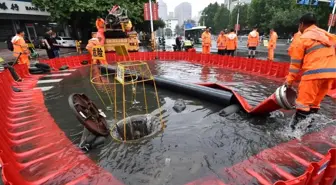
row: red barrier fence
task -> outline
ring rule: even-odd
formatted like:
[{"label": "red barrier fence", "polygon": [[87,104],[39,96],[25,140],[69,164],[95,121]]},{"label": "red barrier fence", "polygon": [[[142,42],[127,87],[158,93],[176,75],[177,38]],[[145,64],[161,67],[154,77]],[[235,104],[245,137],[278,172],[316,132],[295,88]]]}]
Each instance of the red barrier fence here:
[{"label": "red barrier fence", "polygon": [[[15,82],[7,69],[0,73],[0,122],[1,126],[0,133],[0,159],[2,178],[5,185],[27,185],[50,184],[104,184],[122,184],[109,173],[100,168],[92,161],[66,137],[63,131],[59,128],[50,114],[44,104],[44,99],[41,90],[34,90],[33,88],[36,84],[39,76],[33,76],[28,74],[28,68],[24,65],[16,65],[15,68],[19,75],[23,78],[23,82]],[[13,92],[12,85],[24,91],[22,92]]]},{"label": "red barrier fence", "polygon": [[[17,65],[16,69],[23,78],[23,82],[14,82],[8,71],[0,72],[0,109],[0,116],[2,127],[0,131],[0,162],[2,166],[2,177],[5,184],[17,184],[21,185],[40,184],[112,184],[116,185],[122,184],[109,173],[100,168],[71,143],[54,121],[44,104],[42,91],[32,89],[40,76],[29,75],[26,67],[22,65]],[[336,146],[330,137],[336,134],[336,126],[331,126],[319,132],[303,136],[302,141],[294,140],[263,151],[255,156],[233,166],[219,170],[218,175],[224,178],[220,178],[214,176],[206,177],[187,184],[192,185],[200,184],[207,185],[244,184],[254,182],[258,184],[273,185],[332,185],[336,178]],[[274,63],[256,60],[189,53],[174,53],[165,52],[157,54],[161,60],[185,60],[237,70],[277,79],[282,79],[285,75],[284,71],[288,69],[288,64]],[[56,69],[66,64],[71,68],[81,66],[80,61],[90,59],[85,55],[43,61]],[[131,53],[128,60],[152,60],[156,58],[156,53]],[[295,168],[295,165],[304,166],[305,172],[299,176],[295,176],[280,166],[287,166]],[[107,54],[109,61],[121,61],[125,59],[112,54]],[[327,145],[329,149],[327,153],[317,151],[320,145]],[[24,92],[13,92],[11,85],[24,90]],[[281,177],[279,181],[273,182],[271,176]],[[313,160],[303,154],[309,154],[313,156]]]}]

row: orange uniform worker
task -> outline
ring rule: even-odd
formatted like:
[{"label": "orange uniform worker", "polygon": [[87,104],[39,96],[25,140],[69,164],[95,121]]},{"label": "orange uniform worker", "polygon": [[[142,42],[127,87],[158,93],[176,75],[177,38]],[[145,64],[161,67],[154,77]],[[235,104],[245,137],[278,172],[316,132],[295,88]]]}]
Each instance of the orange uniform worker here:
[{"label": "orange uniform worker", "polygon": [[228,56],[229,55],[234,56],[234,53],[235,51],[238,47],[238,37],[234,31],[234,29],[229,30],[231,31],[227,36],[227,43],[226,41],[227,45],[226,46]]},{"label": "orange uniform worker", "polygon": [[100,40],[101,45],[104,45],[105,44],[105,40],[104,31],[105,23],[104,19],[103,19],[99,17],[98,17],[96,21],[96,27],[98,31],[97,34],[97,36],[101,38],[101,42]]},{"label": "orange uniform worker", "polygon": [[254,58],[256,54],[256,49],[259,44],[259,34],[256,27],[254,27],[253,31],[250,32],[248,36],[247,46],[249,50],[248,53],[248,58]]},{"label": "orange uniform worker", "polygon": [[[104,46],[102,45],[101,45],[100,40],[100,38],[97,38],[97,33],[93,32],[92,34],[92,38],[89,40],[87,45],[86,48],[90,54],[92,58],[93,52],[93,47],[97,46]],[[103,64],[107,65],[107,64],[106,60],[100,60],[100,63]],[[94,64],[97,64],[97,61],[96,60],[92,60],[93,65]]]},{"label": "orange uniform worker", "polygon": [[[24,31],[20,30],[18,30],[16,36],[13,37],[11,41],[13,45],[13,56],[16,57],[20,56],[18,59],[18,64],[25,64],[29,66],[30,64],[29,58],[30,52],[26,43],[24,39],[25,34]],[[21,52],[21,56],[20,54]]]},{"label": "orange uniform worker", "polygon": [[268,60],[273,61],[274,59],[274,51],[276,47],[278,36],[276,32],[275,33],[274,29],[271,29],[270,32],[270,39],[268,45]]},{"label": "orange uniform worker", "polygon": [[286,84],[290,87],[300,71],[303,72],[298,89],[298,96],[296,100],[296,108],[297,110],[291,125],[294,130],[297,123],[306,118],[306,116],[312,113],[317,113],[320,108],[320,104],[326,95],[336,77],[336,56],[334,47],[336,42],[333,35],[316,26],[316,18],[314,14],[310,13],[301,16],[299,29],[302,34],[299,40],[295,46],[291,51],[291,62],[288,76],[286,78]]},{"label": "orange uniform worker", "polygon": [[211,34],[209,30],[209,28],[208,26],[204,32],[203,32],[201,37],[202,39],[202,53],[205,54],[210,54],[211,44]]},{"label": "orange uniform worker", "polygon": [[224,31],[221,31],[217,39],[217,43],[218,53],[220,55],[225,55],[226,53],[226,42],[227,38],[225,34],[224,35]]}]

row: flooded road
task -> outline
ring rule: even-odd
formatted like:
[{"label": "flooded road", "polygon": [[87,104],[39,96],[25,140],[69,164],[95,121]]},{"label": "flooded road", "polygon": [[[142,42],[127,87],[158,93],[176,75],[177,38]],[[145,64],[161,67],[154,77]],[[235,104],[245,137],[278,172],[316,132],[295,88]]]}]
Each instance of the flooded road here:
[{"label": "flooded road", "polygon": [[[284,130],[288,125],[292,112],[277,111],[266,117],[252,117],[242,112],[221,118],[218,114],[224,107],[185,95],[177,94],[172,90],[158,89],[158,95],[166,102],[161,106],[164,110],[163,116],[167,126],[164,132],[152,139],[144,141],[138,144],[122,144],[109,139],[103,147],[89,152],[88,156],[119,179],[126,184],[143,185],[159,185],[163,184],[176,185],[181,185],[207,175],[217,175],[218,169],[232,166],[265,149],[289,140],[289,137],[284,137]],[[281,83],[276,82],[262,78],[222,69],[202,66],[181,61],[173,62],[160,61],[156,62],[150,61],[149,65],[153,74],[163,77],[192,83],[207,82],[214,82],[223,84],[232,88],[248,100],[251,105],[256,105],[272,94]],[[68,96],[73,93],[86,93],[99,107],[104,108],[89,81],[89,68],[82,68],[62,80],[57,87],[45,92],[46,105],[60,127],[74,143],[78,145],[83,127],[77,120],[68,105]],[[335,104],[330,98],[326,98],[322,107],[323,119],[335,119]],[[186,109],[180,113],[176,113],[172,108],[176,99],[183,99],[186,105]],[[153,87],[147,86],[147,91],[149,98],[154,94]],[[108,120],[113,120],[113,112],[105,111]],[[129,111],[134,115],[137,111]]]}]

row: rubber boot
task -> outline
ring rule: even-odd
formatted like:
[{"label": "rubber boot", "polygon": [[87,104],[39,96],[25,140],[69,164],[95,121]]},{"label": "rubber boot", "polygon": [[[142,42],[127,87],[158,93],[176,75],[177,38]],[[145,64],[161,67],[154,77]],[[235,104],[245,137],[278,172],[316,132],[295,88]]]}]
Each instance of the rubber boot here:
[{"label": "rubber boot", "polygon": [[317,114],[319,110],[319,108],[310,108],[310,114]]},{"label": "rubber boot", "polygon": [[307,116],[311,113],[306,111],[297,110],[293,119],[290,126],[294,131],[296,129],[296,125],[300,122],[307,118]]}]

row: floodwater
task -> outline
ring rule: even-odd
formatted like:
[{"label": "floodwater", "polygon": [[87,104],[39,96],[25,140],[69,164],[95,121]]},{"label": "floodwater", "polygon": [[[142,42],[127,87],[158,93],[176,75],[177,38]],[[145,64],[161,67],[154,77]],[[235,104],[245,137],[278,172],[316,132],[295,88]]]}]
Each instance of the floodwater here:
[{"label": "floodwater", "polygon": [[[220,117],[218,113],[223,107],[219,104],[211,103],[185,95],[175,93],[165,89],[158,89],[159,98],[165,100],[162,105],[164,122],[167,126],[163,132],[155,137],[137,144],[122,144],[110,139],[106,143],[102,148],[92,150],[87,154],[99,165],[109,171],[120,180],[126,184],[143,185],[159,185],[163,184],[176,185],[181,185],[205,176],[212,175],[222,176],[217,173],[220,168],[232,166],[263,150],[292,139],[297,133],[289,134],[288,124],[293,113],[289,111],[277,111],[266,117],[253,117],[241,112],[233,114],[227,117]],[[209,82],[221,83],[232,88],[248,100],[251,105],[256,105],[272,94],[281,83],[276,82],[259,77],[222,69],[202,66],[182,61],[170,62],[161,61],[156,62],[150,61],[149,65],[153,74],[159,76],[192,83]],[[103,109],[109,121],[113,119],[115,113],[104,108],[89,80],[89,68],[82,68],[60,82],[57,87],[45,92],[46,105],[58,124],[75,144],[79,143],[83,126],[77,121],[68,104],[68,96],[73,93],[86,93],[99,107]],[[322,106],[320,120],[327,122],[335,118],[335,104],[330,98],[326,98]],[[154,99],[148,102],[148,112],[153,111],[157,108],[153,86],[145,86],[147,97]],[[137,107],[130,108],[131,99],[127,99],[128,107],[127,112],[129,116],[135,114],[146,113],[140,103]],[[186,104],[186,109],[180,113],[175,112],[172,107],[177,99],[183,99]],[[105,88],[95,86],[106,103],[110,101],[104,92]],[[302,168],[289,170],[302,174]],[[141,102],[143,94],[139,93],[136,100]],[[139,85],[139,91],[143,92],[143,87]],[[122,96],[117,90],[118,98]],[[118,118],[122,115],[118,112]],[[121,107],[119,103],[117,108]]]}]

